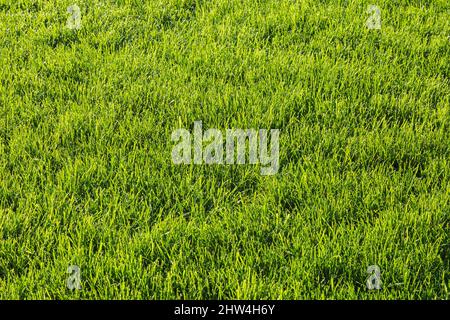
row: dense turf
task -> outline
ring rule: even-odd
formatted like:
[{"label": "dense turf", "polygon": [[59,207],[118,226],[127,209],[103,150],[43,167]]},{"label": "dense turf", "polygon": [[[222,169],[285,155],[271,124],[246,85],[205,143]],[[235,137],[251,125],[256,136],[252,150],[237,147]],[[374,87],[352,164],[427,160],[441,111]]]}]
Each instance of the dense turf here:
[{"label": "dense turf", "polygon": [[[64,1],[0,0],[0,299],[136,298],[141,299],[192,298],[282,298],[441,299],[450,297],[450,4],[448,0],[420,1],[258,0]],[[192,129],[195,120],[203,120],[203,128],[280,128],[280,172],[273,176],[261,176],[258,166],[173,165],[171,132],[178,128]],[[380,265],[383,289],[377,292],[366,290],[367,266]],[[72,292],[66,288],[67,268],[70,264],[81,267],[82,290]],[[82,28],[77,31],[66,28],[67,7],[75,2],[81,8]],[[367,30],[367,5],[379,5],[382,15],[382,30]]]}]

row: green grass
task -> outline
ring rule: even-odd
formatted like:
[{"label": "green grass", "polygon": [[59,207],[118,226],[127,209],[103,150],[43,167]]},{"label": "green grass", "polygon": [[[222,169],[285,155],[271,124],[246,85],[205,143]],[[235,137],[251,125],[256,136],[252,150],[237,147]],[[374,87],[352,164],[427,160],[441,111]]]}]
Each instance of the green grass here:
[{"label": "green grass", "polygon": [[[0,0],[0,299],[403,299],[450,299],[450,3],[446,0],[363,0],[234,0],[88,1]],[[255,165],[173,165],[171,131],[180,128],[192,128],[195,120],[203,121],[203,128],[280,128],[280,170],[276,176],[262,176]],[[367,266],[380,265],[383,289],[376,292],[366,290]],[[81,266],[82,290],[72,292],[65,287],[69,264]],[[82,28],[77,31],[66,29],[67,7],[74,2],[81,8]],[[382,30],[368,30],[365,25],[368,4],[381,7]]]}]

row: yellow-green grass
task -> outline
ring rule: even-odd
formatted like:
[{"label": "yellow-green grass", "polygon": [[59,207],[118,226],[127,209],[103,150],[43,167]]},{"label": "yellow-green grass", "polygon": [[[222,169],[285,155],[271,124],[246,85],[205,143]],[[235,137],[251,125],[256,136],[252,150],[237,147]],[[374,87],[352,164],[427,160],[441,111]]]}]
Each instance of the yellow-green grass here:
[{"label": "yellow-green grass", "polygon": [[[423,1],[353,0],[226,0],[88,1],[0,0],[0,299],[448,299],[450,287],[450,2],[446,0]],[[196,120],[203,121],[203,128],[280,128],[280,171],[274,176],[262,176],[257,165],[173,165],[171,131],[180,128],[191,129]],[[378,265],[381,271],[383,290],[368,291],[366,287],[367,266]],[[79,31],[66,28],[67,7],[75,2],[81,9],[82,26]],[[382,26],[379,31],[366,28],[367,7],[373,3],[381,9]],[[68,265],[80,266],[82,291],[70,291],[66,286]]]}]

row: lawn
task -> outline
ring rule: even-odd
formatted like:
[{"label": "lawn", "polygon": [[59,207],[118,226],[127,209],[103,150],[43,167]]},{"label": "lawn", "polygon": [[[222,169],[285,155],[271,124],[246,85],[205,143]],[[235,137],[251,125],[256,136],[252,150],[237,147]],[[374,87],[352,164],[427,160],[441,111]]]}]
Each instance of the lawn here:
[{"label": "lawn", "polygon": [[[450,299],[450,2],[446,0],[127,0],[105,1],[71,0],[0,0],[0,299]],[[175,164],[172,160],[172,132],[182,127],[192,132],[195,121],[202,121],[203,129],[215,128],[224,132],[231,128],[279,129],[279,169],[275,175],[262,175],[259,164]],[[381,291],[366,288],[368,266],[379,265],[382,285]],[[80,266],[81,290],[67,288],[68,266]],[[68,28],[68,6],[78,4],[81,16],[80,28]],[[381,28],[368,28],[369,5],[380,8]]]}]

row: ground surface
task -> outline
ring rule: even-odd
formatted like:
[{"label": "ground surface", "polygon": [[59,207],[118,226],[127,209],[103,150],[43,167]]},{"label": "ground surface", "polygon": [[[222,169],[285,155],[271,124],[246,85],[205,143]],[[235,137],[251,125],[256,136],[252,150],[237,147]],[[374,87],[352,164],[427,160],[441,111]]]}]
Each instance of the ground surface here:
[{"label": "ground surface", "polygon": [[[0,0],[0,299],[63,299],[90,298],[133,299],[202,298],[345,299],[437,299],[450,298],[450,33],[448,0],[368,1],[268,0],[62,1]],[[258,166],[174,165],[171,160],[171,132],[178,128],[192,129],[195,120],[203,120],[203,128],[280,128],[280,172],[273,176],[261,176]],[[377,292],[366,290],[367,266],[379,265],[384,289]],[[79,31],[67,29],[67,7],[74,2],[81,8],[82,27]],[[82,291],[66,289],[68,265],[80,266]],[[381,8],[382,30],[369,30],[366,25],[370,3]]]}]

